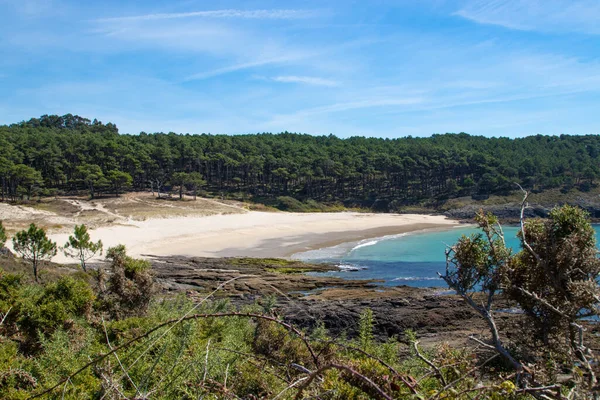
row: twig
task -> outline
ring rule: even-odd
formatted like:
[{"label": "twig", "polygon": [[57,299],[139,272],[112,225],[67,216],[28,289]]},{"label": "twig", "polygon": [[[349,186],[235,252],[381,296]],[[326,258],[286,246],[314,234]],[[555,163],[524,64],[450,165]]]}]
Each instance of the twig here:
[{"label": "twig", "polygon": [[328,364],[321,367],[309,375],[302,385],[298,388],[298,392],[295,397],[295,400],[300,400],[303,392],[312,382],[316,377],[320,375],[327,370],[331,369],[335,369],[349,373],[352,376],[361,380],[371,387],[379,397],[388,400],[392,400],[392,397],[383,391],[380,387],[367,377],[359,373],[348,367],[343,365],[333,364]]},{"label": "twig", "polygon": [[309,378],[307,377],[302,377],[291,384],[289,385],[275,396],[272,400],[276,400],[281,397],[284,393],[296,386],[307,379]]},{"label": "twig", "polygon": [[9,313],[12,309],[12,305],[3,316],[0,312],[0,315],[2,315],[2,320],[1,318],[0,322],[0,325],[2,325],[6,319]]},{"label": "twig", "polygon": [[205,362],[203,378],[202,381],[203,386],[204,384],[206,379],[208,368],[209,349],[210,345],[211,339],[209,338],[207,343],[206,350]]},{"label": "twig", "polygon": [[[129,381],[136,390],[136,396],[139,392],[139,390],[135,383],[134,383],[132,379],[123,366],[117,353],[116,351],[114,354],[117,361],[120,367]],[[110,342],[105,323],[103,316],[101,319],[102,321],[103,328],[108,346],[110,350],[114,350]]]},{"label": "twig", "polygon": [[424,356],[421,354],[418,348],[418,341],[414,341],[413,343],[413,347],[418,358],[420,359],[428,365],[434,370],[436,374],[439,378],[443,386],[444,386],[448,385],[442,373],[439,368]]},{"label": "twig", "polygon": [[481,364],[475,367],[468,371],[460,377],[451,382],[445,386],[439,391],[438,391],[436,395],[430,398],[431,399],[436,399],[445,391],[454,386],[461,381],[471,374],[484,366],[493,360],[501,354],[497,353],[496,353]]},{"label": "twig", "polygon": [[407,381],[405,377],[400,374],[397,370],[380,358],[359,348],[352,346],[343,344],[333,341],[317,340],[328,344],[332,344],[349,350],[358,352],[378,362],[382,365],[390,370],[395,376],[399,377],[404,385],[415,395],[420,396],[416,389],[414,385]]},{"label": "twig", "polygon": [[468,338],[476,342],[482,346],[490,350],[496,351],[496,348],[493,346],[484,342],[476,337],[472,335],[471,334]]},{"label": "twig", "polygon": [[305,336],[297,329],[291,325],[272,317],[259,314],[249,313],[229,312],[227,313],[203,314],[196,314],[167,321],[157,325],[144,333],[131,339],[125,343],[102,355],[84,365],[66,378],[63,379],[53,386],[41,392],[30,397],[32,399],[40,397],[52,391],[69,379],[79,374],[89,367],[103,360],[107,357],[124,348],[138,341],[147,337],[156,331],[164,327],[180,323],[184,321],[205,318],[236,317],[243,317],[263,319],[276,323],[286,328],[294,333],[302,340],[314,359],[316,358],[314,351]]},{"label": "twig", "polygon": [[524,189],[523,189],[521,185],[517,183],[515,183],[520,189],[524,194],[521,204],[520,217],[520,226],[522,234],[522,241],[524,246],[527,250],[536,260],[538,264],[542,263],[541,257],[534,251],[527,241],[526,236],[525,225],[524,212],[527,205],[527,200],[529,193]]}]

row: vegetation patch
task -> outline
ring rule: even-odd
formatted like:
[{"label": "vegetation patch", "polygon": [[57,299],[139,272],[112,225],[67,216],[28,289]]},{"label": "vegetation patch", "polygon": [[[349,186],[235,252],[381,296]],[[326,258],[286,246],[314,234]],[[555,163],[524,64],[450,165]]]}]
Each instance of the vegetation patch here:
[{"label": "vegetation patch", "polygon": [[[308,331],[293,325],[280,316],[275,296],[266,296],[234,308],[226,299],[157,293],[149,263],[128,256],[123,246],[108,248],[106,268],[83,270],[64,276],[35,277],[30,259],[17,274],[0,271],[0,398],[95,398],[118,399],[155,398],[340,399],[538,399],[593,398],[596,387],[597,351],[587,343],[594,337],[580,318],[597,314],[599,291],[596,279],[600,271],[594,232],[584,211],[567,206],[552,210],[549,220],[523,220],[522,249],[514,255],[506,249],[495,216],[481,213],[477,220],[483,232],[461,239],[447,251],[448,269],[443,278],[487,323],[490,333],[472,336],[474,347],[458,348],[442,343],[423,349],[416,334],[408,329],[400,336],[377,341],[373,326],[390,322],[377,320],[374,313],[362,304],[353,312],[360,314],[356,336],[331,337],[321,322]],[[506,339],[495,319],[494,302],[501,291],[525,310],[519,334]],[[255,265],[285,273],[299,270],[294,261],[274,259],[237,259],[238,266]],[[44,233],[33,226],[23,234],[47,244]],[[84,229],[78,226],[78,246],[95,244],[92,238],[83,237]],[[5,265],[5,256],[0,256],[0,266]]]}]

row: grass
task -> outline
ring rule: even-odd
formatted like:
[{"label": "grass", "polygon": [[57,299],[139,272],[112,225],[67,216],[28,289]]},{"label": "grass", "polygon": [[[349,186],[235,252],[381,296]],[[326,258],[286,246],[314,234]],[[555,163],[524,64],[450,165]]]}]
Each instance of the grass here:
[{"label": "grass", "polygon": [[286,267],[276,268],[269,267],[265,268],[265,271],[274,273],[287,274],[298,274],[305,273],[307,272],[307,268],[298,268]]},{"label": "grass", "polygon": [[230,261],[232,265],[259,266],[258,267],[264,266],[273,267],[282,267],[295,264],[299,262],[295,261],[277,258],[234,258]]}]

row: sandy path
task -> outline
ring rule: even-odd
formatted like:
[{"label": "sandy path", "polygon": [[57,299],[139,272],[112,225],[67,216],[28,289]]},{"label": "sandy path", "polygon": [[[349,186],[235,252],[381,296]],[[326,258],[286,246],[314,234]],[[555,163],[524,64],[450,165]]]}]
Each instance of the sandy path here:
[{"label": "sandy path", "polygon": [[[139,256],[146,254],[158,255],[217,256],[287,257],[295,253],[362,239],[425,229],[449,227],[458,223],[442,216],[350,213],[269,213],[252,211],[244,214],[160,219],[152,219],[145,221],[128,221],[128,225],[119,225],[95,229],[90,232],[93,240],[102,239],[105,248],[119,244],[125,244],[130,255]],[[68,234],[51,234],[51,238],[60,245],[66,242]],[[60,254],[54,260],[58,262],[70,261]]]}]

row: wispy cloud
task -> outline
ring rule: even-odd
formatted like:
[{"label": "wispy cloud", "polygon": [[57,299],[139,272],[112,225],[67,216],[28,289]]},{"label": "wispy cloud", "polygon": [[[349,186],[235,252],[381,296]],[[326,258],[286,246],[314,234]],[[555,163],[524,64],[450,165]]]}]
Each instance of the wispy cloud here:
[{"label": "wispy cloud", "polygon": [[142,21],[161,20],[190,18],[230,18],[253,19],[300,19],[313,17],[319,14],[315,11],[311,10],[275,9],[250,10],[232,9],[224,9],[222,10],[198,11],[175,13],[159,13],[105,18],[97,19],[97,21],[103,21],[107,22],[112,21]]},{"label": "wispy cloud", "polygon": [[557,32],[574,32],[590,34],[600,34],[600,2],[596,0],[472,0],[454,14],[478,23],[496,25],[511,29],[527,31]]},{"label": "wispy cloud", "polygon": [[184,82],[207,79],[221,75],[243,70],[260,67],[271,64],[281,64],[298,60],[304,58],[309,55],[303,54],[290,54],[282,56],[235,64],[198,73],[187,76],[182,81]]},{"label": "wispy cloud", "polygon": [[283,129],[287,126],[292,126],[309,117],[320,115],[327,116],[334,113],[339,113],[347,111],[384,107],[402,107],[420,104],[425,100],[420,97],[378,97],[366,98],[360,100],[348,102],[341,102],[302,110],[289,114],[282,114],[274,116],[271,120],[266,123],[267,126]]},{"label": "wispy cloud", "polygon": [[334,87],[339,85],[339,82],[327,79],[317,77],[303,76],[298,76],[291,75],[287,76],[277,76],[269,79],[276,82],[287,83],[297,83],[318,86]]}]

